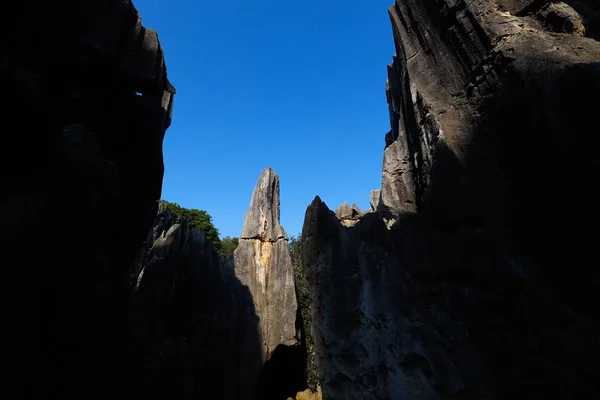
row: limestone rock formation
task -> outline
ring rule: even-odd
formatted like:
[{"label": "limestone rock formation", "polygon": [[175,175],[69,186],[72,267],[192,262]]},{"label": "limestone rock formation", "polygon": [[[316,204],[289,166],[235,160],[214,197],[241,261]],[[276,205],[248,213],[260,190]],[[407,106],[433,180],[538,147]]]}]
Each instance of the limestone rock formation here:
[{"label": "limestone rock formation", "polygon": [[244,224],[240,238],[243,239],[257,239],[263,242],[269,242],[274,243],[281,239],[287,240],[287,236],[283,228],[279,223],[280,209],[279,186],[279,179],[272,169],[268,168],[262,172],[252,195],[250,206],[244,218]]},{"label": "limestone rock formation", "polygon": [[155,225],[150,234],[159,233],[148,244],[150,250],[142,261],[143,268],[140,273],[132,296],[129,321],[131,333],[129,345],[131,374],[136,382],[132,395],[147,399],[162,399],[166,398],[183,399],[202,397],[207,387],[211,387],[211,393],[219,399],[234,399],[235,388],[230,381],[235,363],[236,354],[234,350],[235,311],[233,293],[230,283],[226,279],[218,254],[204,233],[189,227],[185,221],[181,224],[173,224],[174,217],[168,210],[161,210],[155,220]]},{"label": "limestone rock formation", "polygon": [[187,221],[177,224],[171,212],[161,202],[158,215],[137,260],[129,316],[129,368],[133,382],[131,396],[147,399],[202,397],[208,387],[212,396],[221,399],[261,398],[266,400],[284,398],[306,387],[300,346],[293,346],[296,342],[296,305],[293,272],[287,238],[279,222],[279,177],[267,168],[261,175],[252,198],[250,210],[246,213],[244,231],[248,233],[228,261],[224,264],[205,234],[189,227]]},{"label": "limestone rock formation", "polygon": [[600,201],[598,165],[595,104],[600,104],[600,44],[597,40],[597,2],[581,0],[561,3],[528,0],[397,0],[389,10],[397,49],[385,83],[392,130],[386,135],[381,191],[371,193],[371,205],[377,211],[363,215],[350,230],[317,198],[307,210],[302,237],[303,264],[311,292],[315,344],[325,399],[365,399],[528,398],[595,398],[600,396],[600,368],[592,361],[600,355],[600,314],[594,305],[600,300],[600,280],[594,249],[600,217],[596,204]]},{"label": "limestone rock formation", "polygon": [[351,208],[347,202],[345,202],[336,210],[335,215],[341,222],[344,226],[351,227],[355,225],[362,215],[359,207],[355,203]]},{"label": "limestone rock formation", "polygon": [[163,173],[162,141],[171,119],[172,101],[175,90],[168,80],[162,49],[155,32],[142,26],[140,16],[130,1],[74,0],[55,2],[34,0],[11,5],[0,25],[0,79],[7,98],[2,108],[3,152],[0,162],[0,248],[7,271],[3,315],[10,345],[4,357],[10,367],[4,397],[9,398],[73,398],[104,399],[122,396],[121,388],[128,383],[128,371],[124,370],[126,349],[126,313],[129,294],[129,271],[136,253],[152,224],[161,190]]},{"label": "limestone rock formation", "polygon": [[[412,209],[426,212],[433,223],[452,224],[468,220],[487,225],[508,242],[517,256],[541,271],[535,271],[569,305],[585,313],[600,316],[582,293],[592,293],[600,274],[588,261],[594,258],[591,241],[595,236],[594,224],[582,220],[597,221],[599,216],[594,204],[600,195],[587,189],[597,183],[598,155],[592,150],[599,141],[589,128],[594,125],[592,104],[600,102],[600,41],[577,35],[557,35],[543,27],[522,8],[513,10],[509,5],[523,2],[499,1],[500,10],[493,1],[424,2],[406,0],[397,2],[390,10],[397,54],[389,69],[388,88],[392,125],[391,136],[403,143],[410,143],[408,159],[412,160],[408,170],[383,161],[382,203],[392,210]],[[401,177],[410,176],[410,183],[400,185],[404,203],[400,204],[384,194],[385,187],[399,185],[400,181],[387,179],[385,170],[391,170]],[[572,209],[557,207],[546,199],[552,198],[557,180],[563,182],[573,205]],[[579,266],[578,272],[566,276],[552,266],[559,262]],[[560,159],[564,167],[550,175],[548,168]],[[572,2],[574,10],[580,2],[597,9],[595,1]],[[545,220],[553,214],[553,226],[548,229]],[[560,239],[567,231],[569,238],[566,243]],[[501,11],[505,6],[512,14]]]},{"label": "limestone rock formation", "polygon": [[[296,344],[296,314],[297,308],[295,292],[293,269],[290,256],[288,238],[279,220],[280,211],[279,196],[279,176],[270,168],[266,168],[261,174],[252,195],[249,209],[244,218],[244,225],[238,246],[225,268],[240,282],[239,288],[247,288],[249,296],[242,296],[236,291],[239,331],[237,338],[242,345],[239,368],[241,393],[252,393],[263,364],[269,359],[278,346],[287,346]],[[259,338],[260,345],[256,343],[255,337]]]},{"label": "limestone rock formation", "polygon": [[484,396],[488,385],[473,345],[464,326],[450,318],[443,307],[435,304],[434,298],[428,297],[412,279],[395,252],[386,227],[380,215],[367,213],[351,230],[345,227],[317,196],[307,210],[303,234],[303,261],[312,299],[313,333],[325,399],[434,399],[443,398],[442,393],[459,396],[468,387],[474,397]]},{"label": "limestone rock formation", "polygon": [[371,211],[375,211],[378,209],[381,196],[381,190],[371,190],[370,195],[370,201]]}]

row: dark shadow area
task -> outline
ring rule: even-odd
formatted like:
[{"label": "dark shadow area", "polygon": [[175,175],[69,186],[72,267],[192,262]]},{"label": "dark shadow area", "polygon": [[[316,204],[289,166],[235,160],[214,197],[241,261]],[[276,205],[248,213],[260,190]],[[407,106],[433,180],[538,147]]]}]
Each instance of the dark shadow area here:
[{"label": "dark shadow area", "polygon": [[[597,207],[600,197],[598,190],[600,159],[597,154],[600,143],[595,127],[595,105],[600,104],[600,63],[584,65],[573,65],[560,70],[547,69],[545,76],[537,77],[510,76],[505,79],[513,84],[507,87],[505,94],[497,97],[495,102],[481,104],[487,118],[483,125],[487,131],[476,132],[478,144],[466,152],[465,173],[468,180],[475,183],[471,189],[479,208],[477,211],[514,253],[515,257],[538,282],[549,287],[571,308],[598,321],[600,317],[596,304],[600,299],[600,271],[594,267],[597,255],[594,249],[597,236],[596,226],[600,223],[600,214]],[[494,171],[502,171],[502,177]]]},{"label": "dark shadow area", "polygon": [[589,37],[596,40],[600,40],[600,2],[593,0],[564,0],[570,6],[581,16],[585,30],[585,36]]},{"label": "dark shadow area", "polygon": [[306,350],[301,345],[291,346],[280,345],[276,348],[271,357],[265,364],[258,379],[254,399],[257,400],[286,400],[288,397],[295,398],[297,392],[307,390],[307,386],[305,370],[306,358]]},{"label": "dark shadow area", "polygon": [[297,345],[292,346],[280,345],[276,348],[271,357],[264,365],[258,378],[255,392],[253,397],[255,400],[270,399],[275,400],[291,398],[295,398],[296,394],[305,390],[310,386],[308,381],[307,374],[308,361],[307,346],[309,339],[307,336],[311,328],[306,326],[303,316],[303,311],[306,312],[309,310],[303,310],[303,301],[310,301],[307,299],[303,299],[299,289],[299,284],[298,280],[304,278],[295,274],[295,289],[298,306],[295,321]]},{"label": "dark shadow area", "polygon": [[[68,1],[52,4],[35,0],[14,7],[3,16],[0,28],[0,81],[10,97],[1,109],[3,142],[0,160],[0,250],[7,266],[4,306],[5,324],[11,327],[7,340],[12,344],[5,359],[10,367],[7,390],[10,399],[78,398],[103,399],[119,397],[124,378],[129,372],[123,369],[127,340],[128,270],[151,225],[161,188],[163,171],[162,138],[170,122],[168,98],[175,91],[167,81],[158,42],[146,47],[152,66],[137,56],[137,68],[121,69],[123,56],[139,51],[135,28],[137,12],[131,3]],[[152,69],[150,84],[140,89],[140,76]],[[144,92],[136,98],[135,90]]]},{"label": "dark shadow area", "polygon": [[464,161],[460,161],[448,146],[438,146],[431,184],[426,191],[423,213],[402,215],[389,234],[397,255],[416,281],[424,286],[429,299],[465,325],[485,364],[485,368],[499,398],[512,398],[524,393],[560,397],[594,398],[598,396],[600,372],[593,360],[600,355],[600,346],[595,335],[600,327],[598,309],[600,277],[595,246],[600,215],[597,206],[600,200],[597,150],[600,144],[595,121],[595,106],[600,103],[600,65],[596,63],[569,66],[561,70],[546,69],[545,74],[527,76],[508,72],[502,91],[479,105],[483,119],[474,122],[473,144],[463,153]]},{"label": "dark shadow area", "polygon": [[236,399],[243,395],[239,390],[239,379],[243,379],[244,363],[255,361],[244,358],[246,348],[259,348],[258,320],[249,291],[232,275],[225,271],[216,251],[205,235],[187,227],[185,223],[170,230],[171,241],[159,239],[148,255],[142,280],[132,297],[130,317],[131,334],[129,355],[131,376],[129,394],[135,398],[154,399],[183,399],[202,398],[208,393],[218,399]]},{"label": "dark shadow area", "polygon": [[262,345],[261,335],[258,329],[259,323],[259,318],[255,311],[254,302],[252,295],[249,289],[239,281],[232,271],[227,271],[229,281],[234,283],[234,293],[236,309],[236,321],[234,333],[234,364],[233,371],[228,384],[234,387],[234,398],[239,399],[250,397],[256,383],[256,378],[263,365],[260,356],[260,349]]}]

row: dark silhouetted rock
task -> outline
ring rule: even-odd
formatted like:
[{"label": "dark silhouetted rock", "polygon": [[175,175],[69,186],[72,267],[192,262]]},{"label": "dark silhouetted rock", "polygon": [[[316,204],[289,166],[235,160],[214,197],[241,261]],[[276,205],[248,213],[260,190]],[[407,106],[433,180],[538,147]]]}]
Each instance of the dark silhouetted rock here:
[{"label": "dark silhouetted rock", "polygon": [[388,239],[387,228],[379,215],[367,214],[351,229],[345,228],[321,200],[317,197],[307,211],[302,236],[303,262],[312,300],[313,333],[325,399],[406,399],[442,399],[444,394],[461,395],[468,386],[474,394],[482,396],[486,393],[487,384],[475,351],[464,326],[453,320],[421,291],[401,265],[401,260],[394,254],[392,242]]},{"label": "dark silhouetted rock", "polygon": [[190,228],[187,223],[166,225],[165,221],[173,221],[175,217],[168,211],[162,209],[155,219],[155,226],[151,232],[160,232],[158,237],[153,241],[138,278],[131,301],[130,318],[131,337],[130,342],[131,375],[135,377],[132,394],[145,399],[162,399],[166,398],[187,399],[202,397],[209,386],[213,395],[221,399],[234,399],[236,387],[230,381],[234,371],[236,353],[234,349],[235,314],[234,301],[231,285],[226,278],[218,254],[204,233]]},{"label": "dark silhouetted rock", "polygon": [[[389,9],[397,52],[388,68],[386,89],[392,130],[386,135],[381,192],[370,195],[374,212],[363,215],[350,230],[317,198],[307,210],[302,236],[302,262],[310,286],[316,354],[323,386],[323,399],[432,399],[595,398],[600,396],[600,369],[593,360],[600,356],[599,322],[600,276],[594,251],[600,219],[598,208],[599,161],[594,104],[600,104],[600,42],[593,39],[595,1],[565,1],[571,8],[548,2],[506,0],[399,0]],[[568,11],[557,26],[545,11],[559,9]],[[576,14],[581,15],[585,38]]]},{"label": "dark silhouetted rock", "polygon": [[152,225],[161,191],[163,172],[162,141],[170,122],[174,89],[168,81],[162,50],[154,31],[144,28],[131,1],[83,1],[45,2],[35,0],[13,5],[0,24],[0,80],[8,97],[2,109],[3,153],[0,159],[0,250],[10,270],[4,278],[10,284],[6,294],[4,321],[10,328],[6,339],[11,348],[4,357],[10,368],[6,398],[108,399],[121,396],[130,372],[125,370],[127,305],[129,296],[130,271],[137,252]]}]

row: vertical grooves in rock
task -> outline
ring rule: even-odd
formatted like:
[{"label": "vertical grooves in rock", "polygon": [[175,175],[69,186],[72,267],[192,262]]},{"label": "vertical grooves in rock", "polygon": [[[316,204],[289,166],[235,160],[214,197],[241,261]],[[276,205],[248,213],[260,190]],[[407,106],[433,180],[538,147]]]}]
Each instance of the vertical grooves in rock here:
[{"label": "vertical grooves in rock", "polygon": [[[386,134],[381,191],[371,191],[372,210],[349,223],[347,203],[334,213],[317,197],[307,209],[302,234],[302,263],[310,291],[316,357],[325,400],[426,398],[505,399],[520,397],[597,398],[600,394],[600,370],[589,360],[600,357],[599,312],[588,305],[597,303],[600,273],[584,258],[597,259],[590,249],[600,217],[581,178],[594,183],[598,174],[597,154],[583,150],[599,143],[591,128],[597,124],[589,105],[600,103],[600,43],[582,36],[581,25],[590,20],[576,14],[595,2],[583,0],[543,6],[534,19],[514,15],[535,2],[531,0],[397,0],[390,11],[396,54],[388,68],[386,88],[391,130]],[[560,182],[568,204],[554,203],[556,182]],[[596,299],[591,303],[583,301],[583,293]],[[560,265],[576,269],[568,273]]]},{"label": "vertical grooves in rock", "polygon": [[[279,221],[280,209],[279,176],[270,168],[266,168],[261,174],[252,195],[249,208],[245,216],[239,245],[226,266],[243,286],[247,287],[251,296],[250,303],[240,307],[252,307],[258,318],[257,327],[244,320],[237,321],[248,336],[257,330],[260,344],[252,344],[244,350],[247,361],[253,367],[239,372],[241,393],[254,393],[256,389],[262,396],[271,395],[268,386],[286,391],[286,386],[282,383],[281,368],[298,349],[288,350],[283,347],[296,345],[296,332],[295,325],[297,308],[292,264],[287,236]],[[267,365],[275,353],[280,354]]]}]

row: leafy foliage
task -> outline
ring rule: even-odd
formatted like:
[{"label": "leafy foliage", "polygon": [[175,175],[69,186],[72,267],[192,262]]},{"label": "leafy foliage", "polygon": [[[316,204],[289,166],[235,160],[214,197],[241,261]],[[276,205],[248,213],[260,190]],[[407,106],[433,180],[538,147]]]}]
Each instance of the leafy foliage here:
[{"label": "leafy foliage", "polygon": [[182,208],[179,204],[169,202],[165,200],[160,200],[160,207],[170,211],[174,215],[176,223],[181,223],[184,219],[188,219],[190,226],[206,233],[207,239],[211,241],[217,251],[221,251],[222,243],[219,237],[218,229],[213,225],[211,216],[204,210]]},{"label": "leafy foliage", "polygon": [[237,247],[239,243],[239,238],[235,237],[232,238],[226,235],[221,241],[221,248],[218,252],[220,257],[223,261],[227,260],[233,253]]},{"label": "leafy foliage", "polygon": [[302,339],[306,348],[306,375],[309,388],[315,393],[319,384],[319,379],[315,359],[315,355],[314,342],[312,334],[312,329],[311,304],[308,289],[308,284],[304,275],[301,256],[301,234],[296,237],[291,237],[289,241],[290,247],[290,253],[295,276],[297,300],[301,315],[302,321]]}]

